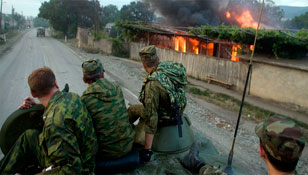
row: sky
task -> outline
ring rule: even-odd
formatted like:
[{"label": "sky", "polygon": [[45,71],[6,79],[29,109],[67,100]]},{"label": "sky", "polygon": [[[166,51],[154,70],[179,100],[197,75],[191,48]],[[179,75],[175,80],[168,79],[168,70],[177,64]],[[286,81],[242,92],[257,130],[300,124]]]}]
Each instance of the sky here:
[{"label": "sky", "polygon": [[[46,0],[3,0],[4,4],[3,5],[3,12],[6,13],[11,13],[12,7],[12,5],[15,9],[15,11],[26,16],[37,16],[41,3],[45,1]],[[308,6],[308,0],[274,0],[275,4],[278,5],[301,6]],[[100,0],[100,4],[104,6],[109,4],[113,4],[118,6],[119,10],[123,5],[128,4],[135,0]]]}]

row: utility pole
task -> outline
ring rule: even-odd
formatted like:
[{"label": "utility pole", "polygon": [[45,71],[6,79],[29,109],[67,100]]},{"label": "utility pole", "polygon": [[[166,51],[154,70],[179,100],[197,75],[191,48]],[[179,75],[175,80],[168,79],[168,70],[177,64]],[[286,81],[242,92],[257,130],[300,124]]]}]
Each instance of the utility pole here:
[{"label": "utility pole", "polygon": [[0,32],[2,29],[2,10],[3,4],[3,0],[1,0],[1,5],[0,18]]}]

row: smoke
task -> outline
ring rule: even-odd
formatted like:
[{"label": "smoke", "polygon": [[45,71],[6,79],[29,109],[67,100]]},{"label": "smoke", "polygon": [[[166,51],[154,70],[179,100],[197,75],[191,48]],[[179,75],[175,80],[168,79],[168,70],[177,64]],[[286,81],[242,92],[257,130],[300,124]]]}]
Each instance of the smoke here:
[{"label": "smoke", "polygon": [[221,22],[220,18],[218,14],[218,10],[221,6],[216,1],[220,0],[142,0],[145,2],[150,4],[154,9],[158,10],[158,13],[162,15],[166,20],[170,24],[181,26],[186,26],[207,25],[219,25]]},{"label": "smoke", "polygon": [[[238,25],[236,21],[232,20],[226,18],[225,13],[228,10],[234,11],[234,12],[239,14],[248,9],[251,13],[256,22],[258,16],[260,7],[261,5],[258,0],[143,0],[143,2],[150,4],[151,7],[156,10],[156,14],[157,13],[164,17],[166,23],[170,25],[181,26],[216,25],[224,24],[229,25]],[[273,15],[268,15],[265,11],[263,23],[267,23],[272,24],[273,19]],[[270,5],[268,6],[266,10],[271,11]]]}]

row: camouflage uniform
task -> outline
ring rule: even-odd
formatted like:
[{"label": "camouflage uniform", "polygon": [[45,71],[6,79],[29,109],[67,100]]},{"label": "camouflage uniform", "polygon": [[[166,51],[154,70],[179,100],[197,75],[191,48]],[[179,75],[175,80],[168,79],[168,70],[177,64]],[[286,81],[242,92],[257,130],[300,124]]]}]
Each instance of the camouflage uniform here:
[{"label": "camouflage uniform", "polygon": [[206,165],[202,167],[201,168],[199,172],[200,175],[227,175],[227,174],[220,170],[216,168],[209,165]]},{"label": "camouflage uniform", "polygon": [[[88,88],[83,92],[82,99],[86,106],[92,117],[98,140],[99,150],[97,156],[98,160],[110,160],[118,158],[123,156],[129,153],[132,149],[133,144],[135,135],[134,130],[129,122],[128,113],[126,108],[124,99],[122,91],[119,86],[112,83],[105,79],[101,78],[96,81],[96,82],[89,84]],[[101,75],[103,69],[101,64],[99,60],[88,60],[83,63],[83,70],[84,74],[92,75],[94,71]]]},{"label": "camouflage uniform", "polygon": [[90,174],[94,172],[95,164],[95,155],[97,151],[97,140],[91,118],[88,113],[86,108],[77,94],[61,92],[57,91],[49,101],[45,109],[44,116],[45,124],[41,133],[35,130],[28,130],[21,135],[7,155],[4,158],[1,162],[1,174],[11,174],[19,171],[23,169],[29,161],[34,162],[44,169],[52,165],[56,167],[60,166],[60,169],[54,174]]},{"label": "camouflage uniform", "polygon": [[[142,131],[149,134],[155,134],[158,127],[172,125],[176,125],[175,110],[178,107],[180,115],[182,115],[186,105],[185,87],[187,83],[186,68],[180,63],[166,61],[168,62],[160,62],[156,68],[144,78],[144,84],[140,93],[139,99],[143,106],[137,105],[132,105],[129,109],[129,116],[133,120],[140,117],[140,121],[136,129],[137,135],[137,143],[138,141],[138,135],[142,136],[145,133],[141,133]],[[153,60],[157,58],[155,46],[149,46],[144,48],[140,51],[140,55],[142,60],[147,59]],[[143,139],[140,139],[141,144]]]},{"label": "camouflage uniform", "polygon": [[[273,116],[257,125],[255,131],[260,140],[263,147],[266,151],[268,153],[274,158],[279,161],[287,162],[291,162],[295,160],[299,159],[305,146],[305,137],[299,126],[293,121],[283,116]],[[296,172],[292,173],[296,175]]]}]

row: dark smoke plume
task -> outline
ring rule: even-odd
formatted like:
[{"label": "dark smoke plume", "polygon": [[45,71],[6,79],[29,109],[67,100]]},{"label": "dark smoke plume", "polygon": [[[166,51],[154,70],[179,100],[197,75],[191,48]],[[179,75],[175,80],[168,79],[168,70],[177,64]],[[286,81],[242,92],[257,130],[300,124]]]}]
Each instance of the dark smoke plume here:
[{"label": "dark smoke plume", "polygon": [[[228,9],[240,14],[244,10],[250,10],[255,21],[257,21],[259,10],[261,5],[258,0],[143,0],[143,2],[150,4],[152,8],[156,10],[159,14],[163,16],[169,25],[182,26],[188,26],[211,25],[218,25],[222,24],[231,25],[238,25],[237,22],[230,20],[225,17],[225,13]],[[270,3],[267,3],[263,17],[263,23],[272,26],[274,22],[280,21],[279,10],[279,8],[275,7],[272,0],[266,0]],[[273,8],[277,8],[274,10],[273,12]],[[274,12],[275,14],[271,14]]]}]

